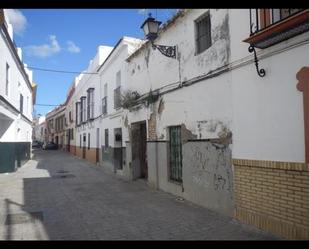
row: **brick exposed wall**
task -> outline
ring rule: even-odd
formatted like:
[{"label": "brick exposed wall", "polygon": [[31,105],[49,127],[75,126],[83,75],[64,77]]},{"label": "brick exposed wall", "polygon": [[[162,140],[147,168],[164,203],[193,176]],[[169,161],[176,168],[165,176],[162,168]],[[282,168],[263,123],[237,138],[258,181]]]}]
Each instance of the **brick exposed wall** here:
[{"label": "brick exposed wall", "polygon": [[236,208],[234,217],[245,223],[253,225],[288,239],[309,239],[309,164],[277,162],[247,160],[241,160],[233,159],[234,169],[235,199]]},{"label": "brick exposed wall", "polygon": [[157,140],[156,127],[156,116],[155,112],[153,112],[150,117],[150,119],[148,119],[148,140]]}]

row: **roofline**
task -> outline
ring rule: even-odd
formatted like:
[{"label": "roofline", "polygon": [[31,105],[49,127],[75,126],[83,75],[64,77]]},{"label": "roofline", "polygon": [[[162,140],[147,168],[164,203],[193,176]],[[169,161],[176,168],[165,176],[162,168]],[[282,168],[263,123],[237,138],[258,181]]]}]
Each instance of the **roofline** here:
[{"label": "roofline", "polygon": [[119,45],[124,38],[123,36],[121,39],[119,39],[117,43],[107,57],[104,61],[99,67],[97,70],[98,73],[100,70],[103,66],[103,64],[104,66],[106,62],[113,53],[115,50]]},{"label": "roofline", "polygon": [[[132,37],[122,36],[124,37],[120,38],[116,44],[113,49],[105,60],[100,66],[97,70],[98,73],[102,67],[106,64],[108,60],[112,55],[118,47],[123,40],[126,40],[126,38],[132,38],[137,40],[141,40],[140,39]],[[128,43],[131,43],[129,40]]]}]

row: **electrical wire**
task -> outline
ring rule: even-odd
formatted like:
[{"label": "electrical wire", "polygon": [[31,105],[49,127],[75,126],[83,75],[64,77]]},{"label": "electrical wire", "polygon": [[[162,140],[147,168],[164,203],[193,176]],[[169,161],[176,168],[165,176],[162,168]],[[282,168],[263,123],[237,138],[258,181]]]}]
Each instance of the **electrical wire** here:
[{"label": "electrical wire", "polygon": [[33,105],[40,106],[61,106],[61,103],[60,105],[58,104],[59,105],[47,104],[35,104]]},{"label": "electrical wire", "polygon": [[46,69],[42,68],[34,67],[27,66],[27,68],[35,70],[44,71],[52,72],[61,73],[65,73],[80,74],[99,74],[97,73],[81,72],[68,71],[58,70],[50,69]]}]

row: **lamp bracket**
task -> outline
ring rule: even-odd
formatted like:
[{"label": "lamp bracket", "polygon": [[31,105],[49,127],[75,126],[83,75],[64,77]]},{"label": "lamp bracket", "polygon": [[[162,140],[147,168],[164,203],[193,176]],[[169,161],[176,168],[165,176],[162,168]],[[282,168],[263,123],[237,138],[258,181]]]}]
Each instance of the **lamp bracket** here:
[{"label": "lamp bracket", "polygon": [[152,43],[152,46],[154,50],[157,49],[164,55],[171,58],[175,58],[176,60],[176,46],[169,46],[159,45]]},{"label": "lamp bracket", "polygon": [[248,50],[250,53],[254,52],[254,60],[257,72],[260,77],[264,77],[266,73],[264,69],[259,69],[258,60],[256,53],[256,51],[254,45],[250,45],[248,49]]}]

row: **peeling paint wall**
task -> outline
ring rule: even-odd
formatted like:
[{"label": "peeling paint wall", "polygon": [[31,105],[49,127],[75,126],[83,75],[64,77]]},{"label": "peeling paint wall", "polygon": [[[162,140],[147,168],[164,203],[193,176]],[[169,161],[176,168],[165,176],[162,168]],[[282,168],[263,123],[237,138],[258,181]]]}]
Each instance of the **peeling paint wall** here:
[{"label": "peeling paint wall", "polygon": [[[196,9],[188,11],[185,15],[180,17],[164,32],[156,39],[155,43],[165,45],[177,45],[180,56],[180,68],[177,60],[166,57],[157,50],[153,50],[150,43],[139,53],[130,60],[128,67],[128,88],[144,93],[149,92],[150,89],[156,89],[165,85],[179,81],[179,67],[182,80],[190,79],[197,76],[203,75],[228,63],[230,58],[230,46],[229,19],[228,10],[224,9],[217,10],[211,9]],[[196,49],[195,40],[195,20],[208,12],[210,12],[211,20],[212,46],[208,49],[199,54],[195,53]]]}]

